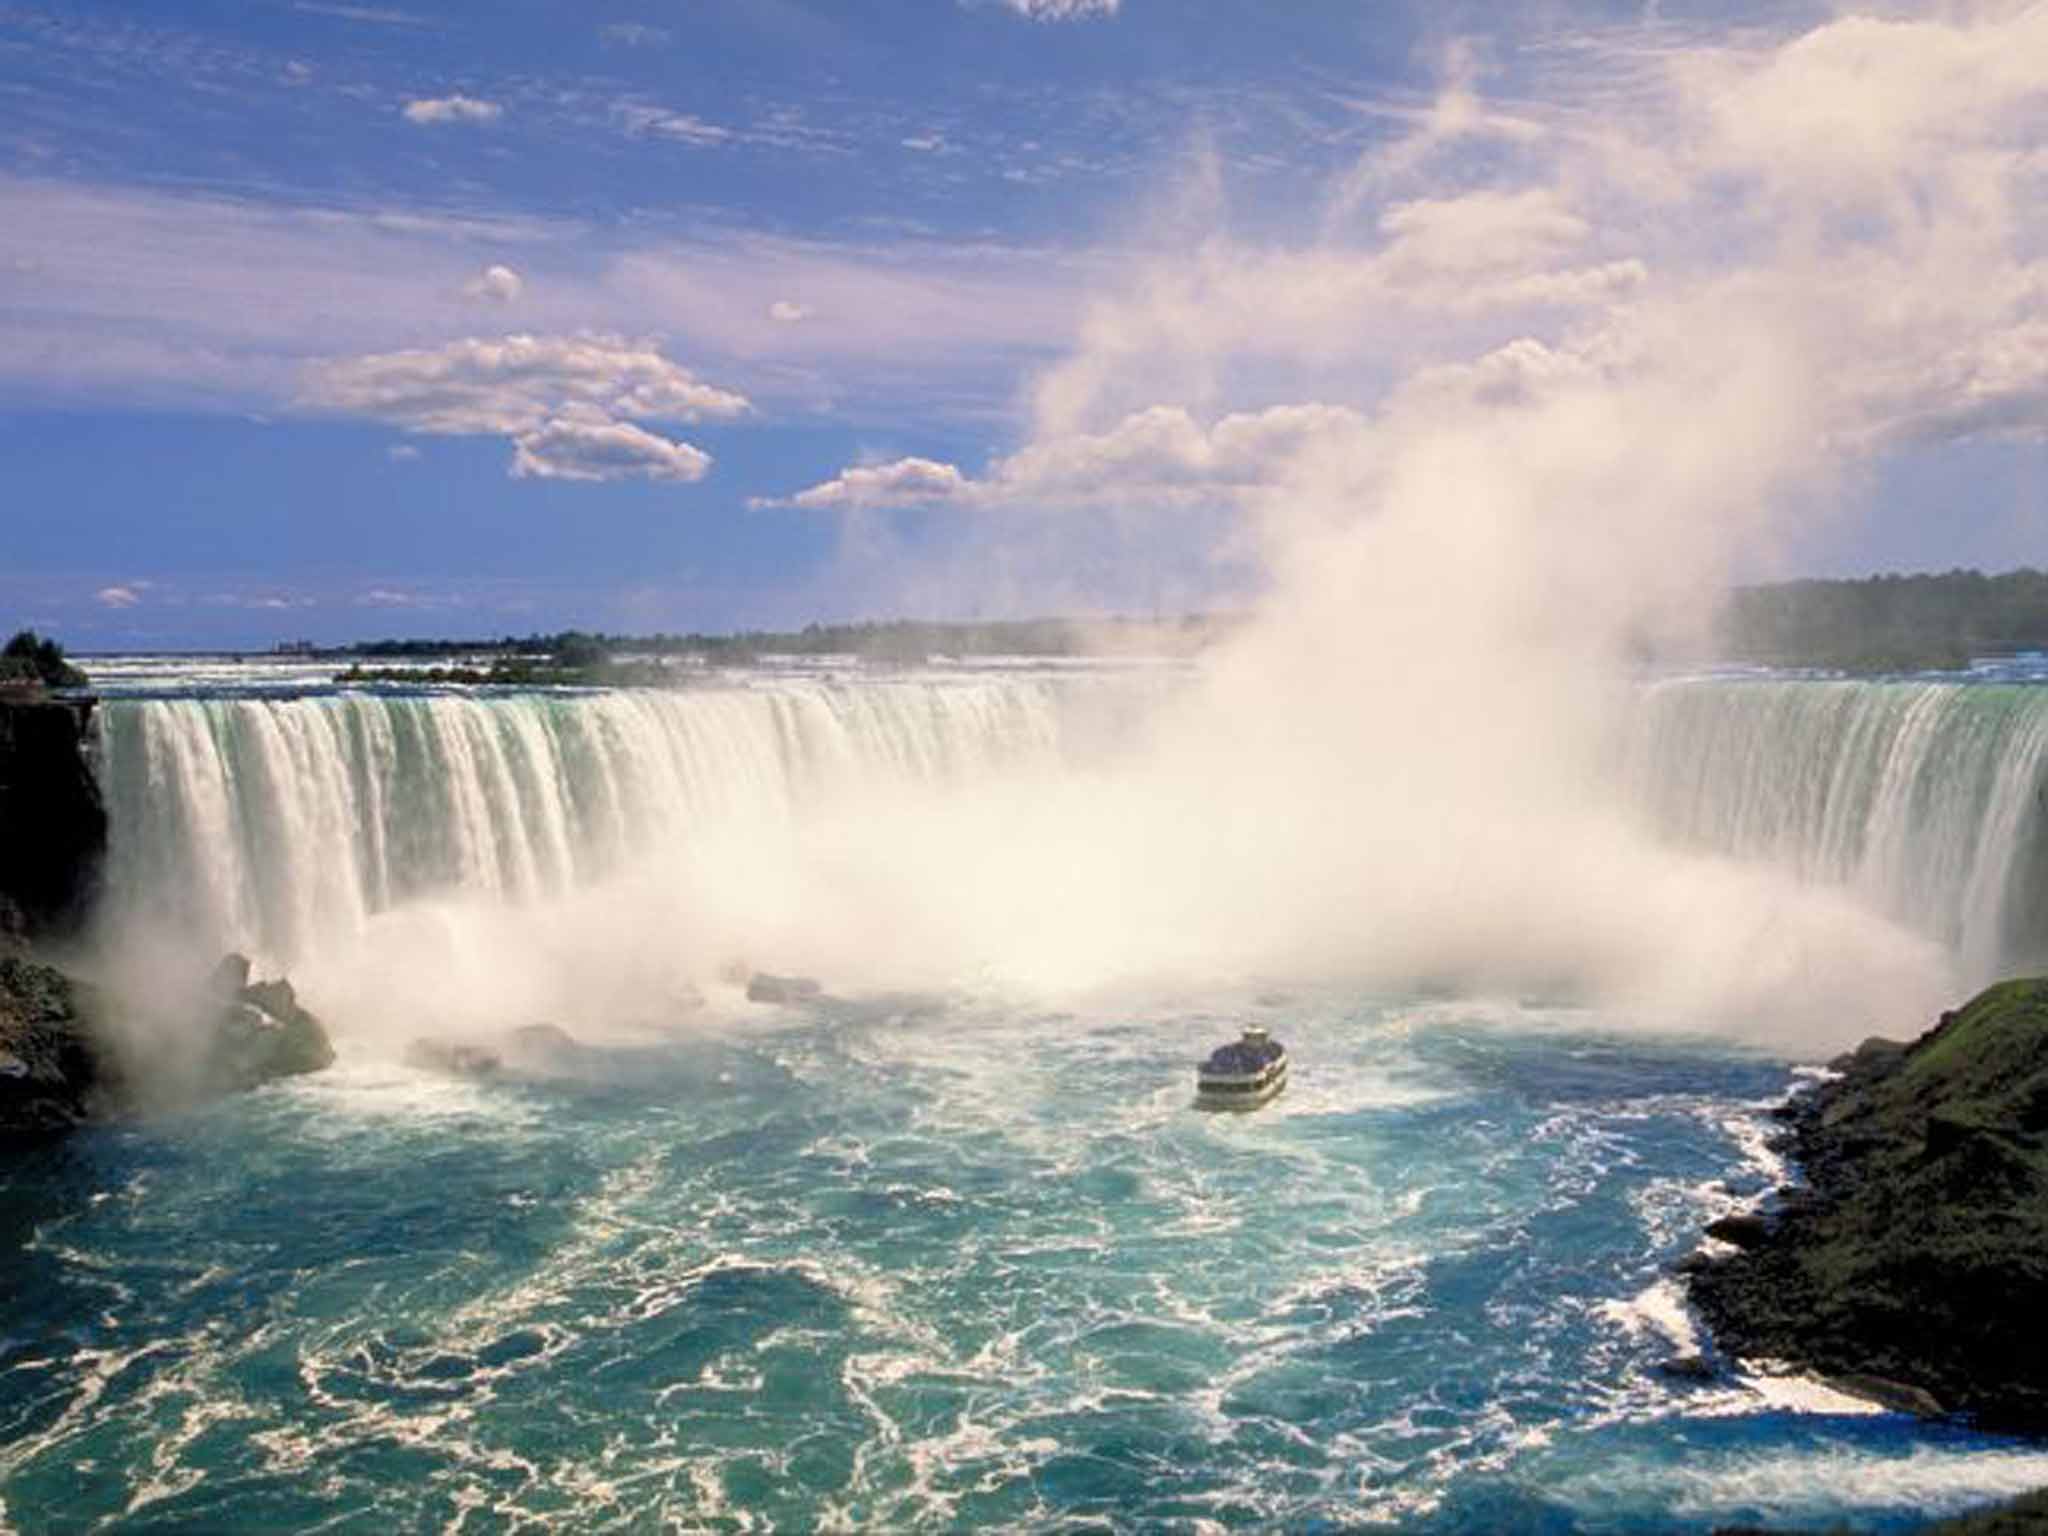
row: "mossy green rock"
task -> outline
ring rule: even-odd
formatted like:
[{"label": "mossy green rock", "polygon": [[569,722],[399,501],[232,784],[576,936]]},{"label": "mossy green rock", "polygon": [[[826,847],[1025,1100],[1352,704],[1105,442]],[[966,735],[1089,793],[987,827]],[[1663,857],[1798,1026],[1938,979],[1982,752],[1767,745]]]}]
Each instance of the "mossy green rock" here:
[{"label": "mossy green rock", "polygon": [[1692,1296],[1725,1355],[1786,1360],[1828,1376],[1858,1379],[1870,1394],[1921,1410],[1962,1413],[1989,1427],[2048,1433],[2048,1333],[2039,1322],[2048,1306],[2048,979],[2026,979],[1992,987],[1907,1047],[1874,1040],[1834,1064],[1844,1074],[1783,1110],[1806,1184],[1789,1195],[1771,1231],[1745,1251],[1692,1273]]}]

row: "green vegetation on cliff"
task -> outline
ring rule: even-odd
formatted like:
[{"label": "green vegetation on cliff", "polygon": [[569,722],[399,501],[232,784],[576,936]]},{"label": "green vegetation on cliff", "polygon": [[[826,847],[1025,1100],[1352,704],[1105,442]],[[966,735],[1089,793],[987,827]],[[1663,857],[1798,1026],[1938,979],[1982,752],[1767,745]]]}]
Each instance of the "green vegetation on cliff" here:
[{"label": "green vegetation on cliff", "polygon": [[88,676],[67,660],[62,646],[54,640],[42,637],[32,630],[22,630],[13,635],[0,651],[0,685],[25,684],[56,688],[83,688],[91,685]]},{"label": "green vegetation on cliff", "polygon": [[2048,1431],[2048,1335],[2038,1324],[2048,1312],[2048,979],[2027,979],[1991,987],[1910,1045],[1871,1040],[1838,1064],[1844,1075],[1788,1105],[1792,1148],[1807,1181],[1756,1245],[1693,1274],[1692,1294],[1724,1354],[1785,1359],[1921,1411],[1958,1411],[1992,1427]]}]

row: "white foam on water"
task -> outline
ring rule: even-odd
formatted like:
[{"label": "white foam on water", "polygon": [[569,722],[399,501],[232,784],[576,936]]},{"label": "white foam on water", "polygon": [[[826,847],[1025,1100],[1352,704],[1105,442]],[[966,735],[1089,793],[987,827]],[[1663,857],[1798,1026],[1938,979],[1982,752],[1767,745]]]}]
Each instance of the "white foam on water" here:
[{"label": "white foam on water", "polygon": [[1599,1304],[1596,1310],[1632,1335],[1647,1335],[1660,1339],[1679,1355],[1698,1354],[1701,1342],[1681,1284],[1674,1279],[1661,1278],[1644,1290],[1628,1300],[1611,1300]]},{"label": "white foam on water", "polygon": [[1895,1454],[1834,1445],[1807,1452],[1754,1446],[1733,1452],[1700,1451],[1673,1462],[1617,1464],[1602,1472],[1568,1477],[1562,1490],[1568,1499],[1595,1504],[1618,1496],[1633,1504],[1649,1492],[1674,1514],[1692,1519],[1764,1516],[1775,1521],[1834,1518],[1843,1510],[1940,1516],[2020,1494],[2048,1484],[2048,1452],[2031,1449],[1953,1449],[1918,1444]]},{"label": "white foam on water", "polygon": [[1815,1377],[1792,1371],[1772,1371],[1757,1362],[1743,1361],[1736,1378],[1745,1389],[1759,1400],[1764,1410],[1810,1414],[1858,1416],[1883,1414],[1891,1411],[1879,1403],[1841,1390]]}]

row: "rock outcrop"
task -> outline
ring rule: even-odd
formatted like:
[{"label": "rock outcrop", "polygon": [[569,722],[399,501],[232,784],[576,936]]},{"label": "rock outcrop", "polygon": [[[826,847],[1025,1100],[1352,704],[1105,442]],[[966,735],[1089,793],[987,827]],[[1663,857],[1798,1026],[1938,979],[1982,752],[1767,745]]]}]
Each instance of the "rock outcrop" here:
[{"label": "rock outcrop", "polygon": [[2048,978],[1993,986],[1909,1045],[1873,1040],[1833,1064],[1843,1075],[1786,1105],[1787,1148],[1803,1170],[1805,1185],[1785,1191],[1769,1223],[1729,1234],[1744,1246],[1726,1260],[1688,1267],[1691,1295],[1723,1355],[1785,1360],[1910,1412],[1963,1415],[1987,1428],[2048,1433],[2048,1334],[2038,1322],[2048,1308]]},{"label": "rock outcrop", "polygon": [[815,979],[799,976],[782,976],[769,973],[755,972],[747,980],[746,997],[751,1002],[774,1004],[787,1004],[819,1001],[822,996],[821,984]]},{"label": "rock outcrop", "polygon": [[156,1039],[114,1047],[115,1005],[108,995],[15,948],[0,954],[0,1142],[47,1138],[89,1122],[155,1107],[245,1090],[284,1077],[322,1070],[335,1060],[324,1026],[299,1004],[288,981],[249,982],[247,960],[235,955],[222,962],[196,1018]]},{"label": "rock outcrop", "polygon": [[321,1071],[332,1064],[336,1057],[323,1025],[299,1003],[288,979],[250,983],[248,959],[237,954],[226,957],[215,972],[211,988],[218,1005],[209,1034],[209,1052],[199,1077],[203,1091],[216,1093],[249,1089],[278,1078]]},{"label": "rock outcrop", "polygon": [[541,1022],[479,1038],[420,1037],[410,1043],[405,1056],[409,1064],[422,1069],[457,1076],[486,1079],[501,1077],[536,1079],[590,1075],[593,1068],[593,1052],[556,1024]]}]

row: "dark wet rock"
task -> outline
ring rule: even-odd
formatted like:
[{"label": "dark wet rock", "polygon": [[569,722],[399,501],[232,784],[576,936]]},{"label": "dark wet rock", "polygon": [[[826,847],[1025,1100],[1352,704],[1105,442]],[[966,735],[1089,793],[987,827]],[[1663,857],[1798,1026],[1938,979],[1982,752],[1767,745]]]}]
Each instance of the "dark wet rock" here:
[{"label": "dark wet rock", "polygon": [[[214,1020],[202,1087],[213,1092],[246,1090],[276,1079],[321,1071],[332,1064],[336,1056],[323,1025],[299,1003],[290,982],[282,979],[243,984],[227,997]],[[216,988],[235,975],[247,976],[248,961],[232,954],[213,975]]]},{"label": "dark wet rock", "polygon": [[1680,1258],[1670,1266],[1672,1273],[1679,1275],[1691,1275],[1716,1266],[1723,1261],[1722,1256],[1697,1250]]},{"label": "dark wet rock", "polygon": [[1707,1236],[1743,1249],[1754,1248],[1766,1240],[1771,1232],[1771,1223],[1764,1217],[1755,1213],[1737,1213],[1721,1217],[1707,1224],[1705,1231]]},{"label": "dark wet rock", "polygon": [[110,1074],[102,1054],[94,1048],[86,1017],[93,995],[62,972],[19,953],[0,956],[0,1139],[15,1141],[62,1133],[94,1115]]},{"label": "dark wet rock", "polygon": [[457,1076],[489,1078],[503,1072],[504,1062],[496,1052],[479,1043],[420,1038],[410,1042],[404,1057],[409,1064],[422,1069]]},{"label": "dark wet rock", "polygon": [[759,1003],[782,1004],[817,1000],[821,995],[822,989],[820,983],[812,978],[797,976],[781,976],[757,972],[749,978],[746,991],[747,1000]]},{"label": "dark wet rock", "polygon": [[1782,1115],[1805,1186],[1780,1205],[1766,1235],[1725,1261],[1690,1272],[1689,1291],[1724,1355],[1785,1360],[1909,1412],[1960,1414],[1988,1428],[2048,1434],[2048,1332],[2037,1324],[2048,1304],[2048,980],[2019,980],[1991,988],[1907,1046],[1868,1041],[1835,1063],[1842,1076],[1794,1099]]},{"label": "dark wet rock", "polygon": [[462,1039],[425,1037],[412,1041],[405,1056],[410,1065],[451,1075],[478,1078],[512,1077],[519,1078],[585,1077],[599,1074],[599,1054],[556,1024],[542,1022],[487,1036]]},{"label": "dark wet rock", "polygon": [[1710,1381],[1718,1375],[1716,1367],[1702,1355],[1693,1353],[1670,1358],[1660,1362],[1656,1368],[1659,1374],[1674,1379],[1694,1381]]},{"label": "dark wet rock", "polygon": [[1825,1377],[1826,1384],[1838,1391],[1902,1412],[1925,1418],[1941,1418],[1947,1416],[1947,1409],[1932,1394],[1916,1386],[1869,1373],[1852,1373]]},{"label": "dark wet rock", "polygon": [[549,1022],[540,1022],[515,1029],[506,1037],[521,1052],[532,1054],[572,1053],[583,1049],[570,1033],[559,1026]]},{"label": "dark wet rock", "polygon": [[55,699],[17,691],[0,693],[0,933],[25,938],[65,938],[82,927],[97,893],[107,840],[107,818],[89,756],[91,699]]}]

